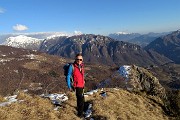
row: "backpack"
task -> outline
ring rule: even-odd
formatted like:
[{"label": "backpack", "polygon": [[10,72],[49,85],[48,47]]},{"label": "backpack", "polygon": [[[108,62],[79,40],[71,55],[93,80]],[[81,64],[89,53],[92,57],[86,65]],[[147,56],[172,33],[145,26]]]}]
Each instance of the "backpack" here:
[{"label": "backpack", "polygon": [[[73,72],[74,70],[74,68],[73,63],[66,63],[68,64],[64,65],[63,70],[64,68],[64,74],[67,78],[68,72],[68,70],[70,66],[71,64],[72,66],[73,71],[72,69]],[[71,76],[70,80],[72,89],[74,89],[73,83],[74,85],[73,77]],[[66,80],[66,82],[67,82],[67,81]]]}]

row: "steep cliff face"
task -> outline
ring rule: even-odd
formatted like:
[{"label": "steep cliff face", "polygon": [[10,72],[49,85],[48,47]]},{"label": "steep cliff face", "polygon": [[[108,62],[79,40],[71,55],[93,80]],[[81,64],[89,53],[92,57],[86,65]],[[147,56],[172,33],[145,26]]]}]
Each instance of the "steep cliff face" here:
[{"label": "steep cliff face", "polygon": [[[41,44],[40,51],[46,52],[50,54],[57,55],[70,58],[74,58],[75,54],[80,52],[83,54],[85,62],[98,63],[110,65],[117,64],[115,65],[128,64],[136,64],[140,65],[157,64],[163,64],[171,61],[168,58],[164,57],[153,51],[147,51],[143,50],[140,46],[133,44],[125,42],[119,41],[115,41],[114,39],[104,36],[97,35],[93,35],[89,34],[91,35],[82,35],[69,37],[65,38],[61,38],[45,41]],[[46,44],[51,44],[50,47],[44,47],[48,45]]]}]

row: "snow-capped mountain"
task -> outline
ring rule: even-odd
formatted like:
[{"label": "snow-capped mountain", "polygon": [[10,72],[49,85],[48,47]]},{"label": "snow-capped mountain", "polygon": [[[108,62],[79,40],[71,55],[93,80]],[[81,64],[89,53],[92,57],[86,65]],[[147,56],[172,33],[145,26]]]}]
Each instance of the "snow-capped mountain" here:
[{"label": "snow-capped mountain", "polygon": [[31,33],[23,34],[29,37],[31,37],[41,39],[51,39],[56,37],[65,36],[69,36],[69,34],[64,32],[40,32],[36,33]]},{"label": "snow-capped mountain", "polygon": [[18,48],[22,48],[36,50],[38,49],[42,41],[42,39],[39,39],[30,37],[23,35],[18,35],[20,36],[11,37],[7,38],[5,42],[2,44],[5,45],[10,46]]},{"label": "snow-capped mountain", "polygon": [[42,40],[56,37],[63,36],[69,36],[74,34],[70,34],[63,32],[37,32],[35,33],[16,33],[4,34],[0,34],[0,44],[5,43],[3,42],[7,42],[5,41],[10,37],[14,37],[22,35],[29,37],[35,38],[38,39],[44,39]]}]

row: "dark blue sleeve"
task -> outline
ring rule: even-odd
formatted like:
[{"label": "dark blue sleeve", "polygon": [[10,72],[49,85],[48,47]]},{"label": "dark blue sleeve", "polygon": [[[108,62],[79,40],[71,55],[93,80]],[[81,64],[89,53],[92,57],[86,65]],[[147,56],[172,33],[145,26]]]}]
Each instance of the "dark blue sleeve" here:
[{"label": "dark blue sleeve", "polygon": [[68,88],[71,89],[71,78],[73,70],[72,71],[73,67],[72,69],[72,63],[69,67],[68,72],[66,79]]}]

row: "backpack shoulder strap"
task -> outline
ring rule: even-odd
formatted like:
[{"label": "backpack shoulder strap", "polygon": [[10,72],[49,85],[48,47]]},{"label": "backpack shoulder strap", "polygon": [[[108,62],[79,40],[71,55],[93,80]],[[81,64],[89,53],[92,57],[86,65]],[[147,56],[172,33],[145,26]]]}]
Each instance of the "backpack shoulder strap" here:
[{"label": "backpack shoulder strap", "polygon": [[72,64],[71,63],[72,67],[72,72],[74,72],[74,65]]}]

